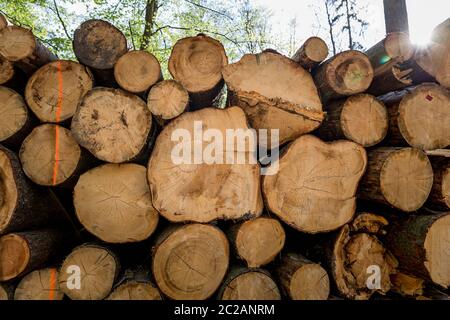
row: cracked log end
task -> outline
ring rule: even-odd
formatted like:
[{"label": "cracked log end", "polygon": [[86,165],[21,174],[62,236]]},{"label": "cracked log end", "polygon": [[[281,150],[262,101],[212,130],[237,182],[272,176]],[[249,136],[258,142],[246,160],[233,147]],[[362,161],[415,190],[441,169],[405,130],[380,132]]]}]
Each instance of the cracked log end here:
[{"label": "cracked log end", "polygon": [[81,176],[74,190],[74,204],[77,217],[87,230],[105,242],[116,243],[136,242],[146,240],[154,231],[158,223],[159,215],[152,205],[149,188],[147,183],[145,167],[134,164],[106,164],[88,171]]},{"label": "cracked log end", "polygon": [[157,288],[148,282],[128,281],[120,285],[108,296],[107,300],[162,300],[161,296]]},{"label": "cracked log end", "polygon": [[17,93],[15,91],[5,87],[0,86],[0,142],[8,139],[13,136],[21,130],[25,125],[29,116],[27,107],[23,98]]},{"label": "cracked log end", "polygon": [[36,40],[31,30],[16,26],[8,26],[0,30],[0,55],[6,59],[10,61],[18,61],[28,57],[32,55],[36,48]]},{"label": "cracked log end", "polygon": [[181,226],[174,230],[164,239],[158,243],[154,250],[153,263],[152,268],[155,279],[161,291],[171,299],[182,299],[199,300],[206,299],[214,293],[222,282],[228,267],[229,255],[229,247],[227,238],[219,229],[210,225],[194,224]]},{"label": "cracked log end", "polygon": [[24,238],[19,235],[15,234],[8,234],[0,238],[0,281],[6,281],[14,278],[21,274],[27,267],[30,260],[30,250],[29,246],[27,242]]},{"label": "cracked log end", "polygon": [[59,288],[58,277],[58,273],[57,269],[53,268],[47,268],[34,271],[25,276],[19,283],[15,291],[14,300],[63,300],[64,295]]},{"label": "cracked log end", "polygon": [[189,100],[189,95],[185,88],[178,82],[174,80],[164,80],[151,88],[147,100],[147,105],[152,114],[156,117],[163,120],[169,120],[175,118],[184,112],[188,108]]}]

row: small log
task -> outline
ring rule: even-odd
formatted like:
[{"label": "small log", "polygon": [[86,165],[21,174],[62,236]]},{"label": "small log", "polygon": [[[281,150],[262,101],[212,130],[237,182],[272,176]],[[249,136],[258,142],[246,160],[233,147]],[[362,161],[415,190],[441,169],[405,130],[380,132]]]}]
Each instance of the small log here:
[{"label": "small log", "polygon": [[228,60],[223,45],[218,41],[203,34],[200,34],[194,37],[189,37],[178,40],[172,50],[168,64],[169,71],[173,78],[181,83],[190,94],[191,103],[190,105],[193,110],[209,107],[216,106],[224,84],[222,76],[222,68],[228,64]]},{"label": "small log", "polygon": [[28,109],[24,99],[15,91],[6,87],[0,86],[0,109],[2,113],[0,119],[0,143],[12,149],[18,149],[25,138],[31,132],[33,128],[38,122],[33,115]]},{"label": "small log", "polygon": [[289,299],[296,300],[327,300],[330,292],[330,286],[328,274],[319,264],[312,262],[299,254],[291,253],[286,253],[282,258],[277,267],[276,272],[282,289],[284,293]]},{"label": "small log", "polygon": [[444,148],[450,145],[450,91],[436,84],[426,83],[410,89],[398,92],[394,92],[378,98],[384,102],[388,109],[390,121],[389,131],[386,140],[390,145],[399,146],[406,146],[408,145],[425,150],[430,150]]},{"label": "small log", "polygon": [[27,74],[30,75],[36,71],[40,67],[52,61],[57,60],[57,56],[51,52],[39,42],[33,34],[31,30],[16,26],[8,26],[0,30],[0,55],[6,59],[15,63],[13,64]]},{"label": "small log", "polygon": [[423,294],[424,288],[424,280],[403,272],[398,272],[395,274],[391,275],[392,291],[397,293],[403,296],[419,296]]},{"label": "small log", "polygon": [[179,300],[201,300],[206,299],[212,295],[220,285],[228,268],[229,254],[229,245],[226,237],[221,230],[211,225],[195,224],[191,224],[169,228],[162,232],[156,241],[153,251],[152,271],[157,284],[162,293],[172,299]]},{"label": "small log", "polygon": [[249,220],[231,227],[228,233],[230,241],[236,252],[238,257],[245,261],[246,265],[250,268],[257,268],[267,264],[274,260],[283,248],[285,241],[285,233],[283,228],[278,220],[267,217],[260,217],[255,219]]},{"label": "small log", "polygon": [[43,122],[48,122],[59,123],[69,119],[73,116],[81,99],[93,86],[93,76],[89,70],[84,66],[74,61],[62,60],[58,60],[45,65],[32,75],[28,81],[25,91],[25,98],[28,105],[37,117]]},{"label": "small log", "polygon": [[387,233],[385,244],[392,252],[398,260],[400,269],[404,270],[423,279],[430,280],[444,288],[448,287],[450,283],[450,252],[448,249],[448,244],[450,240],[450,215],[448,212],[429,215],[412,215],[402,219],[393,222]]},{"label": "small log", "polygon": [[15,286],[14,282],[2,282],[4,283],[0,283],[0,301],[13,300],[14,300],[14,296]]},{"label": "small log", "polygon": [[11,89],[17,92],[21,95],[23,95],[28,78],[26,74],[21,70],[16,67],[13,62],[11,62],[0,56],[0,85]]},{"label": "small log", "polygon": [[120,269],[120,264],[118,259],[112,251],[103,246],[92,244],[85,244],[75,248],[65,259],[61,267],[58,279],[60,290],[72,300],[101,300],[108,296],[119,273]]},{"label": "small log", "polygon": [[340,53],[322,63],[317,69],[314,79],[321,96],[323,103],[340,97],[352,95],[366,91],[369,87],[372,81],[374,75],[372,66],[367,56],[362,52],[354,50],[349,50]]},{"label": "small log", "polygon": [[276,174],[264,176],[262,189],[267,208],[289,225],[300,231],[308,233],[315,233],[332,231],[349,222],[355,213],[356,201],[355,193],[358,183],[366,168],[367,160],[366,153],[363,147],[353,142],[347,141],[341,141],[326,143],[311,135],[306,135],[299,138],[289,145],[278,161],[274,165],[279,166]]},{"label": "small log", "polygon": [[132,93],[138,94],[142,94],[146,92],[154,85],[163,79],[160,64],[156,57],[152,54],[146,51],[129,51],[129,52],[120,57],[114,66],[114,75],[115,79],[121,88]]},{"label": "small log", "polygon": [[103,88],[94,88],[83,97],[72,120],[71,129],[74,137],[80,145],[90,151],[94,156],[103,161],[114,163],[120,163],[134,160],[143,154],[147,154],[147,149],[150,142],[152,123],[152,119],[151,114],[143,100],[136,96],[119,89]]},{"label": "small log", "polygon": [[[228,106],[240,106],[245,112],[251,127],[257,130],[266,129],[272,134],[271,130],[278,130],[280,145],[295,139],[306,133],[310,132],[318,127],[323,119],[322,105],[315,85],[310,74],[291,59],[276,53],[266,51],[259,54],[245,54],[239,62],[226,66],[222,72],[229,91]],[[265,141],[260,138],[259,144],[270,149],[279,146],[271,137]]]},{"label": "small log", "polygon": [[433,182],[433,171],[429,160],[425,153],[418,149],[410,148],[403,148],[383,147],[368,151],[368,165],[367,170],[360,183],[359,187],[358,196],[362,199],[374,201],[391,206],[406,212],[412,212],[422,207],[429,195]]},{"label": "small log", "polygon": [[[256,217],[261,214],[263,206],[260,190],[260,168],[255,158],[256,142],[249,130],[244,112],[238,107],[223,109],[207,108],[193,112],[187,112],[170,122],[162,131],[158,137],[148,165],[148,178],[154,207],[163,216],[172,222],[184,222],[191,221],[204,223],[213,221],[217,219],[239,219]],[[223,138],[223,144],[216,147],[213,155],[207,152],[211,147],[200,148],[196,149],[198,141],[203,137],[198,137],[199,131],[198,123],[203,128],[214,128]],[[226,130],[238,131],[244,134],[244,140],[237,134],[230,138],[226,138]],[[180,137],[179,132],[186,133]],[[200,159],[197,157],[200,149]]]},{"label": "small log", "polygon": [[189,103],[189,95],[186,89],[178,82],[174,80],[164,80],[153,86],[150,91],[147,98],[147,106],[153,115],[160,124],[164,124],[168,121],[177,117],[187,110]]},{"label": "small log", "polygon": [[145,240],[155,231],[159,218],[158,212],[153,208],[146,176],[146,168],[136,164],[107,164],[95,168],[83,174],[75,187],[73,200],[77,217],[83,226],[91,233],[106,242],[115,243],[137,242]]},{"label": "small log", "polygon": [[63,230],[49,229],[44,229],[40,230],[11,233],[4,235],[0,237],[0,281],[5,281],[14,279],[31,271],[40,268],[58,258],[68,250],[70,250],[70,234]]},{"label": "small log", "polygon": [[431,191],[426,204],[432,208],[440,210],[447,211],[450,209],[450,150],[446,150],[446,156],[434,156],[430,155],[429,157],[433,170],[434,175],[433,184]]},{"label": "small log", "polygon": [[23,170],[27,177],[37,184],[45,186],[58,186],[73,187],[80,174],[93,165],[92,157],[85,150],[81,149],[73,137],[71,131],[58,125],[48,124],[44,124],[35,128],[24,140],[19,153],[20,158]]},{"label": "small log", "polygon": [[218,292],[218,300],[281,300],[281,296],[278,288],[268,271],[261,269],[251,269],[239,267],[233,267],[225,278],[223,284]]},{"label": "small log", "polygon": [[162,300],[161,294],[156,286],[152,282],[150,278],[150,270],[146,270],[142,267],[136,269],[134,268],[126,270],[121,280],[119,280],[114,289],[111,293],[105,300]]},{"label": "small log", "polygon": [[14,300],[63,300],[64,294],[59,290],[58,275],[58,270],[55,268],[46,268],[37,270],[30,273],[21,279],[15,291]]},{"label": "small log", "polygon": [[13,79],[15,72],[14,68],[14,64],[8,60],[0,56],[0,85],[4,85]]},{"label": "small log", "polygon": [[388,131],[389,118],[386,108],[383,103],[373,96],[366,94],[357,94],[346,99],[338,100],[326,105],[325,110],[327,113],[326,117],[321,126],[317,129],[317,133],[320,138],[329,141],[344,139],[350,140],[360,144],[365,147],[373,146],[381,142],[385,137]]},{"label": "small log", "polygon": [[329,53],[327,44],[324,40],[318,37],[309,37],[304,43],[295,53],[292,57],[292,61],[293,60],[302,66],[306,70],[310,71],[318,65],[325,60]]}]

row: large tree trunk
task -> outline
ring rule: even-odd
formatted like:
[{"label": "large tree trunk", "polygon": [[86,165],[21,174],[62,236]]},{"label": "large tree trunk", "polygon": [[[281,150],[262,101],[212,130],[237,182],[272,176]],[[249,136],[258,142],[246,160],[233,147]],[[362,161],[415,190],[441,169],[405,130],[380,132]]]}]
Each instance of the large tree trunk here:
[{"label": "large tree trunk", "polygon": [[18,277],[38,268],[42,267],[46,264],[56,261],[61,255],[70,250],[72,242],[70,238],[71,234],[66,230],[44,229],[42,230],[10,233],[0,237],[0,281],[7,281]]},{"label": "large tree trunk", "polygon": [[320,265],[312,262],[299,254],[291,253],[286,253],[282,258],[277,267],[276,271],[282,290],[287,297],[293,300],[327,300],[330,292],[330,286],[328,274]]},{"label": "large tree trunk", "polygon": [[450,150],[444,150],[442,155],[429,155],[429,157],[433,170],[434,175],[433,184],[430,195],[428,199],[426,204],[431,207],[439,210],[448,211],[450,210]]},{"label": "large tree trunk", "polygon": [[222,68],[228,64],[228,60],[223,45],[218,41],[203,34],[199,34],[198,36],[179,39],[173,48],[170,56],[168,65],[169,71],[175,80],[179,81],[186,89],[189,92],[191,100],[191,108],[194,110],[206,107],[211,107],[217,105],[224,84],[222,76]]},{"label": "large tree trunk", "polygon": [[[203,222],[208,222],[218,219],[238,219],[255,217],[261,214],[263,207],[260,191],[260,169],[255,157],[256,141],[252,137],[252,132],[248,130],[245,114],[240,108],[235,107],[223,110],[208,108],[198,111],[185,113],[168,124],[158,137],[148,167],[148,176],[154,207],[163,216],[173,222],[184,222],[188,221]],[[211,128],[215,129],[214,156],[211,148],[211,143],[202,143],[203,136],[202,129]],[[236,134],[228,138],[225,130],[233,130]],[[222,144],[217,142],[223,137]]]},{"label": "large tree trunk", "polygon": [[414,88],[398,92],[394,92],[381,97],[380,100],[384,102],[388,109],[389,117],[390,121],[389,132],[386,140],[389,145],[400,146],[406,146],[408,145],[425,150],[430,150],[444,148],[450,145],[450,91],[436,84],[427,83],[418,86]]},{"label": "large tree trunk", "polygon": [[90,71],[84,66],[73,61],[63,60],[58,60],[42,67],[30,77],[25,90],[25,98],[29,107],[42,122],[49,122],[58,123],[70,119],[74,114],[81,99],[93,86],[93,77]]},{"label": "large tree trunk", "polygon": [[360,144],[365,147],[373,146],[381,142],[385,137],[388,131],[388,114],[385,105],[371,95],[363,94],[357,94],[346,99],[338,100],[326,105],[325,110],[327,114],[325,119],[317,131],[319,137],[325,140],[329,141],[341,139],[347,139]]},{"label": "large tree trunk", "polygon": [[386,204],[406,212],[412,212],[422,207],[429,195],[433,182],[433,173],[431,165],[425,153],[418,149],[410,148],[403,148],[383,147],[368,151],[368,168],[360,183],[359,188],[358,197],[364,199]]},{"label": "large tree trunk", "polygon": [[413,215],[394,222],[388,231],[385,243],[396,257],[399,261],[399,267],[404,270],[418,276],[431,281],[445,288],[450,285],[450,274],[448,271],[450,267],[450,253],[448,249],[448,244],[450,240],[450,214],[448,213],[438,213],[431,215]]},{"label": "large tree trunk", "polygon": [[27,74],[30,75],[36,71],[40,67],[48,63],[57,59],[57,56],[52,53],[39,42],[30,30],[16,26],[8,26],[0,30],[0,55],[12,62],[19,68]]},{"label": "large tree trunk", "polygon": [[114,66],[114,75],[115,79],[121,88],[132,93],[139,94],[144,94],[154,85],[163,79],[160,64],[156,57],[152,54],[146,51],[130,51],[119,58],[117,62]]},{"label": "large tree trunk", "polygon": [[304,43],[295,53],[292,57],[292,61],[293,60],[302,66],[306,70],[310,71],[318,65],[325,60],[328,55],[328,47],[325,41],[318,37],[309,37]]},{"label": "large tree trunk", "polygon": [[71,131],[58,125],[48,124],[44,124],[35,128],[25,139],[22,144],[19,155],[24,172],[31,180],[37,184],[45,186],[63,186],[69,188],[73,187],[80,174],[95,165],[96,161],[87,151],[79,147],[72,135]]},{"label": "large tree trunk", "polygon": [[206,299],[212,295],[217,289],[222,281],[228,268],[229,254],[229,246],[228,241],[224,233],[219,229],[211,225],[195,224],[172,226],[162,232],[157,239],[153,251],[152,271],[156,282],[162,293],[171,299],[180,300],[201,300]]},{"label": "large tree trunk", "polygon": [[146,177],[146,168],[136,164],[106,164],[88,171],[81,176],[74,190],[74,205],[78,219],[89,232],[106,242],[115,243],[138,242],[147,239],[155,230],[158,223],[159,215],[153,207]]},{"label": "large tree trunk", "polygon": [[250,269],[236,266],[231,268],[218,292],[217,298],[220,300],[281,300],[281,296],[278,288],[268,271],[261,269]]},{"label": "large tree trunk", "polygon": [[87,93],[82,99],[72,120],[71,129],[74,137],[80,145],[88,150],[100,160],[113,163],[121,163],[135,160],[142,156],[148,156],[148,149],[151,144],[153,136],[151,132],[153,126],[151,114],[143,100],[136,96],[119,89],[103,88],[95,88]]},{"label": "large tree trunk", "polygon": [[0,146],[0,234],[12,232],[39,228],[44,226],[57,224],[63,221],[66,217],[63,209],[53,194],[47,190],[36,186],[29,182],[22,170],[19,160],[15,154],[4,147]]},{"label": "large tree trunk", "polygon": [[59,290],[58,275],[58,270],[55,268],[46,268],[34,271],[22,278],[17,287],[14,296],[14,300],[63,300],[64,294]]},{"label": "large tree trunk", "polygon": [[66,258],[61,267],[58,280],[61,291],[73,300],[101,300],[108,296],[112,289],[114,283],[118,276],[120,269],[120,263],[116,255],[109,249],[103,246],[94,244],[84,244],[74,249]]},{"label": "large tree trunk", "polygon": [[164,80],[153,86],[149,92],[147,99],[147,105],[152,114],[158,122],[159,124],[163,125],[172,119],[176,118],[188,109],[189,103],[189,95],[186,89],[178,82],[174,80]]},{"label": "large tree trunk", "polygon": [[299,231],[310,233],[326,232],[334,230],[351,220],[355,211],[356,202],[355,194],[358,183],[366,168],[367,160],[366,153],[363,147],[353,142],[347,141],[339,141],[331,143],[325,143],[313,136],[305,135],[294,141],[283,154],[276,164],[280,166],[275,175],[263,177],[263,193],[267,208],[278,216],[285,222]]},{"label": "large tree trunk", "polygon": [[285,233],[283,228],[278,220],[267,217],[261,217],[233,225],[229,231],[229,239],[238,257],[244,261],[249,268],[257,268],[267,264],[274,260],[283,248],[285,241]]},{"label": "large tree trunk", "polygon": [[349,50],[340,53],[323,62],[318,68],[314,76],[314,80],[321,95],[322,100],[325,104],[331,100],[341,97],[352,95],[366,91],[369,87],[372,81],[374,75],[372,66],[368,58],[364,53],[354,50]]},{"label": "large tree trunk", "polygon": [[236,105],[242,107],[248,118],[250,126],[256,130],[267,129],[270,135],[266,141],[260,138],[259,144],[271,149],[278,146],[278,141],[273,141],[275,130],[279,130],[279,145],[283,144],[315,129],[319,126],[324,117],[321,104],[316,87],[310,74],[289,58],[269,51],[258,54],[247,54],[238,62],[225,67],[223,71],[224,77],[229,90],[229,98],[228,105],[232,106]]},{"label": "large tree trunk", "polygon": [[386,32],[388,34],[392,32],[402,32],[409,33],[408,17],[406,4],[406,0],[383,0]]}]

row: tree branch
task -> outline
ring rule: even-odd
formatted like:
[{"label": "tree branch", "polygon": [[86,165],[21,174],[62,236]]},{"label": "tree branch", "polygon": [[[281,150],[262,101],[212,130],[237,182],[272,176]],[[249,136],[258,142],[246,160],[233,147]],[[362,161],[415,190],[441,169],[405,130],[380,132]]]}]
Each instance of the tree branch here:
[{"label": "tree branch", "polygon": [[228,15],[224,13],[213,9],[202,5],[189,0],[183,0],[193,5],[198,7],[215,13],[223,16],[231,20],[235,20],[233,18]]},{"label": "tree branch", "polygon": [[56,0],[53,0],[53,3],[55,8],[55,12],[61,24],[68,39],[70,39],[72,42],[72,38],[69,34],[65,24],[61,16],[57,5]]}]

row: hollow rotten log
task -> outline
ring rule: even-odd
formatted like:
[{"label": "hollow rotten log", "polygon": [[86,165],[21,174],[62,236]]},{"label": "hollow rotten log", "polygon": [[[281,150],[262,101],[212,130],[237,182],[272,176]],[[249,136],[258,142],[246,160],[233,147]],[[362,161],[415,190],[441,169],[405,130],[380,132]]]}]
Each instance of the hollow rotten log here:
[{"label": "hollow rotten log", "polygon": [[174,79],[180,82],[190,94],[191,103],[190,105],[193,111],[204,107],[211,107],[217,105],[224,84],[222,76],[222,68],[228,64],[228,60],[223,45],[218,41],[203,34],[196,35],[198,36],[184,38],[177,41],[173,48],[169,59],[168,66],[169,71]]},{"label": "hollow rotten log", "polygon": [[373,146],[381,142],[385,137],[388,131],[389,118],[386,108],[383,103],[373,96],[366,94],[358,94],[348,98],[335,101],[328,104],[324,108],[327,113],[325,119],[322,124],[317,130],[318,136],[323,139],[329,141],[344,139],[350,140],[360,144],[365,147]]},{"label": "hollow rotten log", "polygon": [[359,186],[358,197],[363,199],[370,200],[391,206],[406,212],[412,212],[422,207],[429,195],[433,182],[433,171],[429,160],[425,153],[418,149],[407,148],[382,147],[368,151],[368,163],[367,170],[361,181]]},{"label": "hollow rotten log", "polygon": [[178,82],[174,80],[164,80],[153,86],[149,92],[147,99],[147,105],[152,114],[159,123],[163,124],[172,119],[177,117],[181,114],[186,111],[189,105],[189,95],[186,89]]},{"label": "hollow rotten log", "polygon": [[229,256],[229,246],[228,241],[224,233],[219,229],[210,225],[194,224],[179,226],[172,226],[162,232],[157,239],[153,251],[152,271],[159,289],[169,298],[177,300],[201,300],[206,299],[212,295],[220,285],[228,268]]},{"label": "hollow rotten log", "polygon": [[353,142],[347,141],[341,141],[326,143],[311,135],[306,135],[299,138],[289,145],[278,161],[271,165],[279,166],[275,175],[264,176],[262,189],[267,208],[285,222],[301,232],[313,233],[333,231],[351,220],[355,211],[356,202],[355,194],[358,183],[366,168],[367,160],[366,153],[363,147]]},{"label": "hollow rotten log", "polygon": [[36,270],[23,277],[17,286],[14,296],[14,300],[63,300],[64,294],[59,290],[58,275],[58,270],[55,268],[47,268]]},{"label": "hollow rotten log", "polygon": [[270,135],[266,141],[260,139],[259,143],[271,149],[278,146],[277,141],[273,140],[272,130],[279,130],[279,145],[283,144],[315,129],[319,126],[324,117],[321,104],[316,87],[310,74],[291,59],[270,51],[266,51],[259,54],[245,54],[239,62],[226,66],[222,72],[229,91],[228,104],[240,106],[246,114],[251,127],[257,130],[268,129]]},{"label": "hollow rotten log", "polygon": [[296,300],[327,300],[330,292],[330,286],[328,274],[319,264],[312,262],[299,254],[291,253],[286,253],[282,258],[277,267],[276,272],[282,289],[284,293],[289,299]]},{"label": "hollow rotten log", "polygon": [[302,66],[306,70],[310,71],[318,65],[325,60],[328,55],[328,47],[325,41],[318,37],[309,37],[304,43],[295,53],[292,57],[292,61],[293,60]]}]

